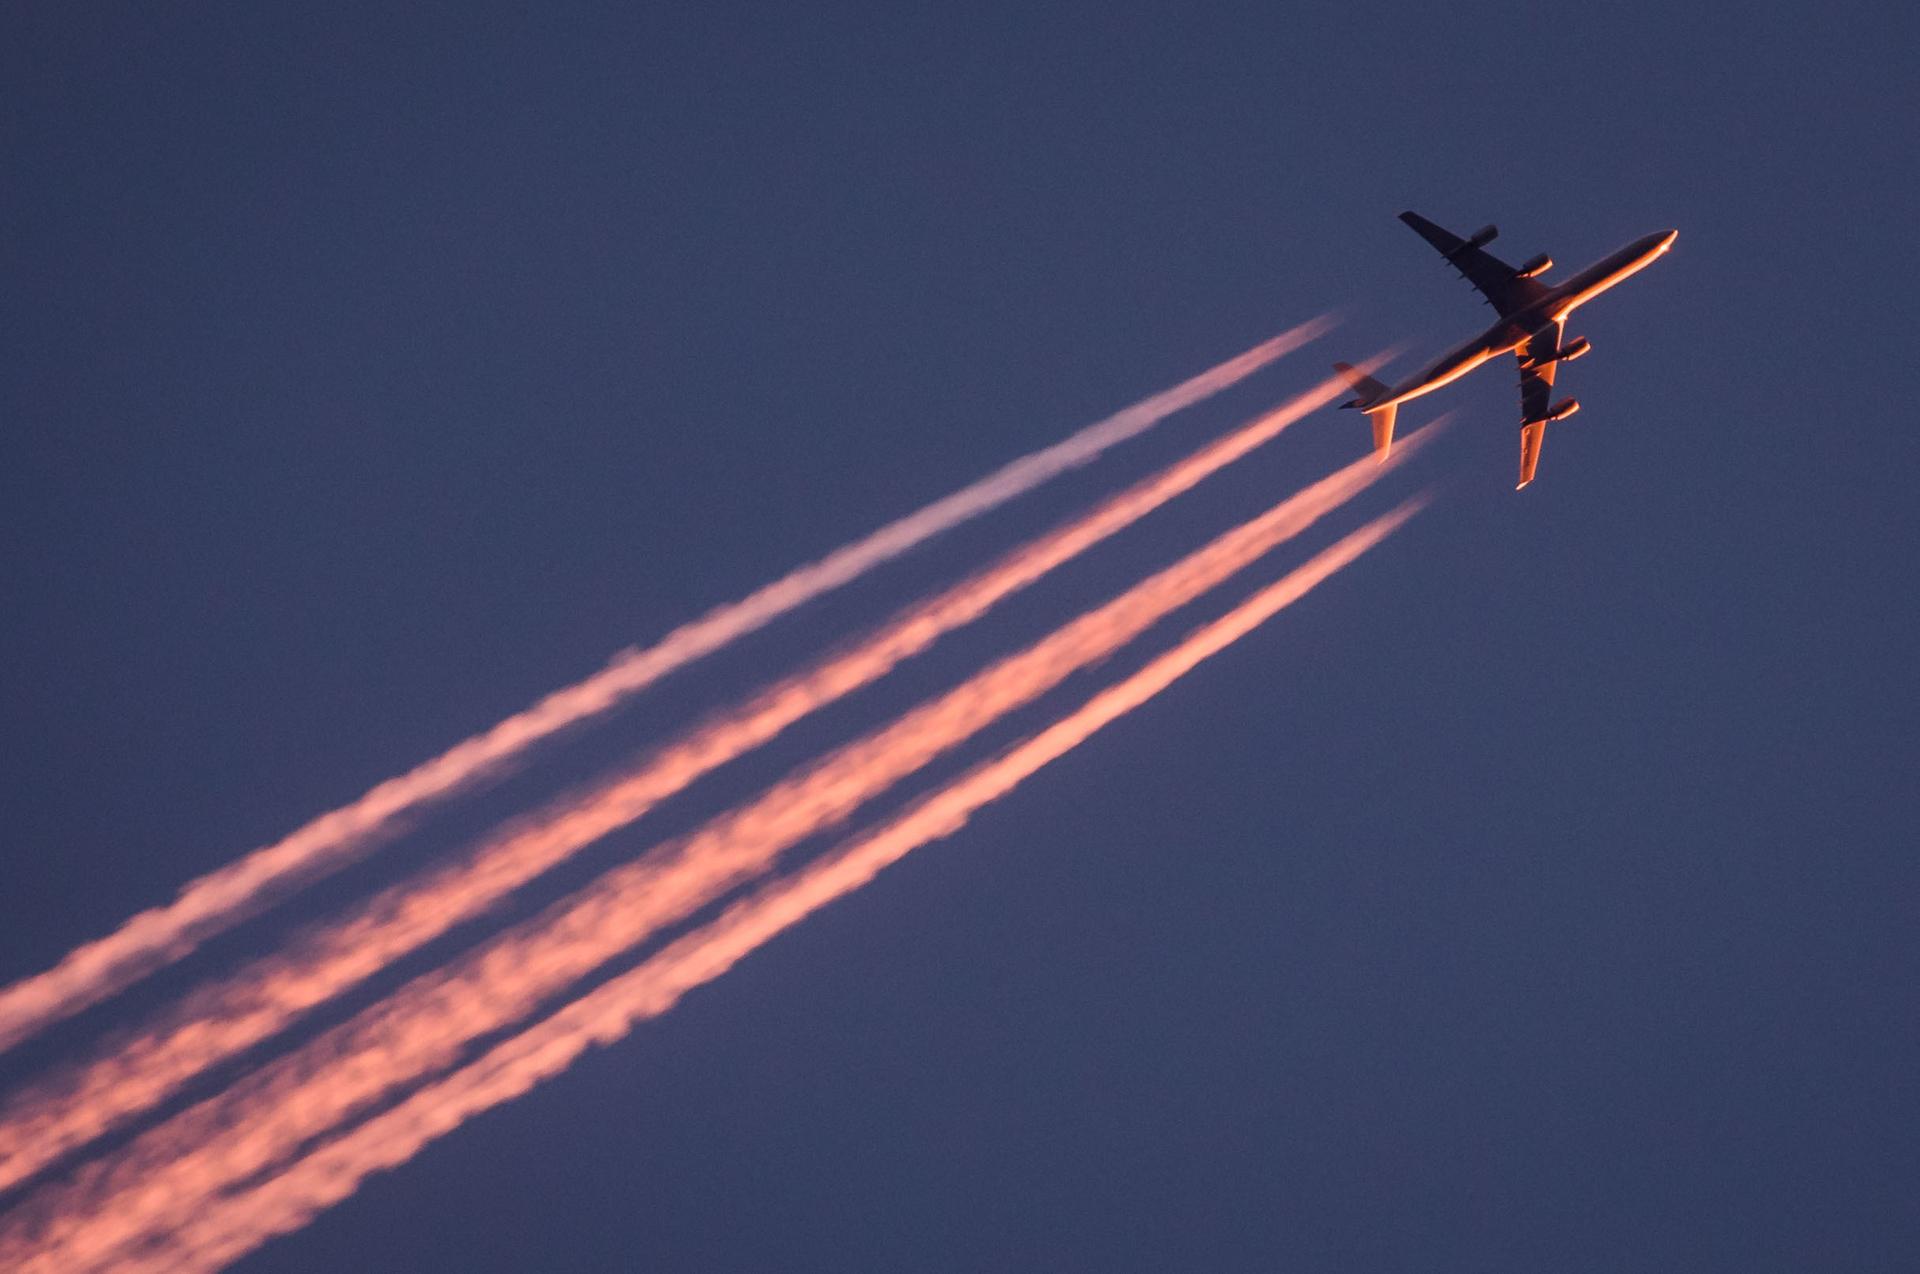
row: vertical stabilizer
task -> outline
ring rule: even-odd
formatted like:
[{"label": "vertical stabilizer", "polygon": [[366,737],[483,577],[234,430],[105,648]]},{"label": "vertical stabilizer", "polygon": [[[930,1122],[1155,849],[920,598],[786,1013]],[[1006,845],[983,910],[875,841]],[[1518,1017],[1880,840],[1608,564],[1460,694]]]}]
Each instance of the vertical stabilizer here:
[{"label": "vertical stabilizer", "polygon": [[1367,404],[1378,401],[1388,395],[1388,387],[1381,382],[1351,365],[1343,362],[1337,362],[1332,365],[1356,396],[1355,399],[1342,406],[1366,408]]}]

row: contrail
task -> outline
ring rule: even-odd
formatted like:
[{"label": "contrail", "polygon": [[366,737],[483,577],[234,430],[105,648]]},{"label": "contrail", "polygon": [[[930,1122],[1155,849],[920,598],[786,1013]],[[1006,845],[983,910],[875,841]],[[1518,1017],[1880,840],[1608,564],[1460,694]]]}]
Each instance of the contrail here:
[{"label": "contrail", "polygon": [[620,1040],[638,1022],[665,1014],[690,989],[714,979],[782,931],[872,879],[878,872],[920,846],[954,834],[979,810],[1263,623],[1392,533],[1425,504],[1417,498],[1356,531],[1058,722],[911,807],[906,813],[732,906],[716,920],[667,946],[643,964],[594,990],[460,1069],[415,1093],[250,1189],[185,1213],[184,1223],[141,1252],[127,1268],[161,1272],[216,1271],[273,1237],[302,1227],[323,1210],[349,1196],[367,1176],[398,1165],[478,1112],[511,1100],[564,1070],[587,1048]]},{"label": "contrail", "polygon": [[284,953],[258,960],[232,977],[194,994],[140,1035],[113,1042],[96,1060],[15,1094],[0,1117],[0,1191],[14,1187],[63,1155],[169,1096],[196,1075],[275,1034],[300,1016],[488,907],[583,847],[640,817],[661,800],[775,735],[811,712],[886,675],[895,665],[1234,462],[1346,390],[1335,376],[1104,502],[1089,513],[1022,546],[981,572],[897,616],[858,646],[768,688],[739,708],[718,716],[612,781],[509,827],[450,865],[383,891],[342,919],[310,933]]},{"label": "contrail", "polygon": [[1106,450],[1149,429],[1162,419],[1243,379],[1330,328],[1328,318],[1307,322],[953,493],[674,631],[650,648],[623,652],[599,673],[554,694],[397,778],[380,783],[355,801],[315,819],[284,838],[185,885],[172,903],[136,914],[111,935],[76,948],[51,969],[0,990],[0,1051],[54,1022],[70,1016],[194,950],[201,942],[255,913],[288,891],[353,861],[403,813],[448,796],[490,773],[535,743],[610,709],[646,686],[943,533],[1097,457]]},{"label": "contrail", "polygon": [[395,1089],[455,1063],[466,1044],[522,1019],[600,965],[764,871],[789,846],[839,823],[894,782],[1133,639],[1174,609],[1198,597],[1363,490],[1388,469],[1366,455],[949,692],[829,755],[694,833],[607,874],[587,889],[508,931],[443,971],[423,976],[222,1094],[159,1125],[108,1158],[82,1168],[72,1186],[45,1190],[0,1232],[0,1268],[65,1269],[99,1257],[273,1165]]}]

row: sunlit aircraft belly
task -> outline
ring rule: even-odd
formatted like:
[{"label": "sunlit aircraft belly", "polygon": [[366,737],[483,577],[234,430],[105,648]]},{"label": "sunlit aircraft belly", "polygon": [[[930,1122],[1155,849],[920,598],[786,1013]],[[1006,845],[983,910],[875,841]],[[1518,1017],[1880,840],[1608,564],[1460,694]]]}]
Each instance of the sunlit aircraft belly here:
[{"label": "sunlit aircraft belly", "polygon": [[1644,268],[1670,248],[1678,231],[1664,231],[1645,236],[1574,276],[1528,306],[1506,316],[1479,337],[1455,349],[1421,373],[1395,387],[1385,398],[1366,406],[1370,412],[1397,405],[1444,387],[1491,359],[1516,351],[1544,329],[1564,322],[1574,308]]},{"label": "sunlit aircraft belly", "polygon": [[1395,389],[1390,397],[1374,405],[1372,409],[1399,404],[1434,391],[1460,378],[1491,359],[1513,351],[1528,340],[1531,334],[1522,323],[1503,321],[1480,337],[1454,350],[1427,369]]},{"label": "sunlit aircraft belly", "polygon": [[1577,275],[1556,289],[1550,305],[1555,321],[1563,321],[1577,307],[1641,270],[1669,250],[1678,231],[1665,231],[1645,236]]}]

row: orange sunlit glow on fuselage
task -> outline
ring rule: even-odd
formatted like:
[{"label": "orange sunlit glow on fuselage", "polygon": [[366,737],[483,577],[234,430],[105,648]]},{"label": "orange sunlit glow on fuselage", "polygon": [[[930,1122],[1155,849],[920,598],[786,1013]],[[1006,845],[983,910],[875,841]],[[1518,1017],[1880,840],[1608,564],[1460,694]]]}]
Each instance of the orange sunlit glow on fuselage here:
[{"label": "orange sunlit glow on fuselage", "polygon": [[1677,236],[1677,229],[1646,235],[1554,287],[1528,306],[1503,317],[1479,336],[1453,350],[1415,376],[1392,388],[1384,397],[1362,404],[1369,411],[1400,404],[1444,387],[1493,358],[1517,351],[1543,332],[1561,325],[1580,306],[1641,270],[1669,250]]},{"label": "orange sunlit glow on fuselage", "polygon": [[1670,249],[1677,236],[1677,229],[1653,234],[1636,241],[1554,290],[1552,322],[1564,322],[1574,309],[1642,270]]}]

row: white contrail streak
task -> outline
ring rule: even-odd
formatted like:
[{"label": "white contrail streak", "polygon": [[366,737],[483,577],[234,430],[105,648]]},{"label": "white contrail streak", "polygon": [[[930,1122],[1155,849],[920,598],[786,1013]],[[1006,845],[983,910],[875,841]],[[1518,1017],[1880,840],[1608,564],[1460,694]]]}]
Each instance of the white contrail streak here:
[{"label": "white contrail streak", "polygon": [[141,1134],[125,1147],[81,1169],[71,1185],[48,1188],[0,1226],[0,1266],[52,1273],[103,1260],[275,1164],[380,1099],[456,1061],[465,1044],[512,1025],[595,969],[768,869],[790,847],[841,822],[904,777],[1123,645],[1345,504],[1418,449],[1418,434],[1385,466],[1362,456],[974,677],[803,769],[696,831],[619,868],[437,972],[422,977],[209,1100]]},{"label": "white contrail streak", "polygon": [[125,1268],[167,1274],[217,1270],[276,1236],[300,1228],[328,1207],[351,1195],[368,1175],[397,1166],[474,1115],[517,1097],[564,1070],[590,1046],[618,1041],[638,1022],[667,1013],[688,990],[719,977],[774,936],[863,884],[913,850],[959,831],[973,814],[1266,621],[1378,543],[1425,505],[1418,498],[1356,531],[1058,722],[913,806],[906,813],[732,906],[716,920],[671,944],[632,971],[597,988],[464,1067],[373,1117],[253,1188],[190,1211],[176,1230],[129,1261]]},{"label": "white contrail streak", "polygon": [[111,935],[76,948],[51,969],[0,990],[0,1051],[172,962],[290,890],[356,859],[402,814],[461,790],[541,740],[610,709],[647,685],[935,537],[1095,458],[1171,414],[1230,386],[1327,330],[1329,320],[1316,318],[1000,470],[675,631],[648,649],[624,652],[593,677],[561,690],[397,778],[384,781],[350,804],[318,817],[283,839],[189,883],[166,905],[136,914]]},{"label": "white contrail streak", "polygon": [[1019,548],[974,575],[903,612],[856,645],[821,660],[695,728],[611,780],[508,825],[455,861],[382,891],[344,916],[310,931],[287,950],[258,960],[194,994],[137,1034],[110,1041],[94,1060],[41,1081],[10,1098],[0,1114],[0,1191],[10,1189],[63,1155],[168,1097],[195,1076],[272,1036],[302,1015],[487,908],[585,846],[646,814],[656,804],[824,706],[877,680],[911,656],[1254,450],[1343,391],[1345,381],[1332,377]]}]

